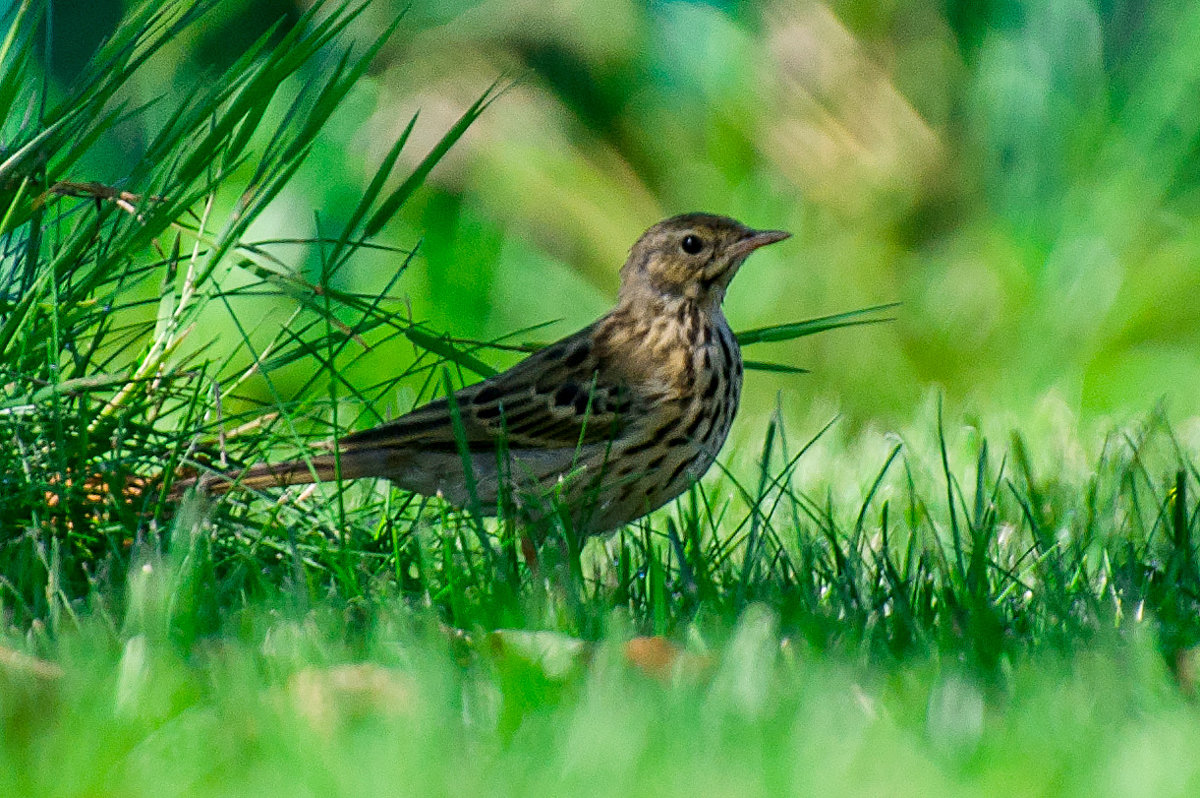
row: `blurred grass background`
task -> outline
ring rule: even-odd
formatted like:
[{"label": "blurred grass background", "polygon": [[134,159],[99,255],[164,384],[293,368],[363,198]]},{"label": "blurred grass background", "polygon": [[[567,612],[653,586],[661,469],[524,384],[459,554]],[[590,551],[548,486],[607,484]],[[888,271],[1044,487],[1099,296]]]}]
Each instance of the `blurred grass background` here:
[{"label": "blurred grass background", "polygon": [[[494,80],[512,81],[384,236],[399,247],[421,240],[421,257],[397,286],[411,301],[413,316],[455,336],[489,339],[541,322],[561,320],[534,336],[548,340],[588,322],[612,302],[623,257],[640,230],[668,214],[700,208],[795,232],[792,242],[757,255],[730,291],[726,312],[739,330],[896,300],[904,303],[894,324],[765,347],[754,356],[813,369],[811,376],[752,375],[742,429],[758,431],[779,394],[789,414],[841,409],[851,422],[902,423],[933,385],[945,391],[950,406],[1024,414],[1052,393],[1083,418],[1124,417],[1165,401],[1173,417],[1200,412],[1200,239],[1198,235],[1200,112],[1193,99],[1200,74],[1200,3],[1129,0],[1014,2],[607,2],[391,0],[374,3],[354,24],[367,42],[403,7],[409,8],[398,32],[325,133],[304,172],[255,227],[260,238],[307,237],[340,224],[413,112],[421,111],[408,153],[423,153]],[[134,103],[152,102],[229,63],[269,24],[297,19],[303,0],[226,0],[138,81]],[[53,81],[65,87],[123,11],[121,0],[56,1],[49,43]],[[151,107],[97,147],[79,180],[118,180],[159,122]],[[395,255],[364,253],[337,276],[344,288],[364,292],[382,287]],[[364,360],[370,369],[415,355],[398,341]],[[295,248],[296,267],[317,273],[319,253]],[[276,297],[261,312],[287,314]]]}]

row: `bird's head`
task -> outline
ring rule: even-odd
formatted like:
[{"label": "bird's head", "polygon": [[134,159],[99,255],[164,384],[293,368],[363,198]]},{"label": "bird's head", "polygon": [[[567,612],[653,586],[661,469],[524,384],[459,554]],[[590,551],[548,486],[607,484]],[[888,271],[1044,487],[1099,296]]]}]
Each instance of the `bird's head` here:
[{"label": "bird's head", "polygon": [[632,301],[644,297],[686,298],[714,308],[719,305],[731,280],[749,254],[759,247],[789,238],[790,233],[774,230],[754,230],[731,218],[712,214],[690,213],[669,218],[649,228],[632,247],[629,258],[621,271],[621,300]]}]

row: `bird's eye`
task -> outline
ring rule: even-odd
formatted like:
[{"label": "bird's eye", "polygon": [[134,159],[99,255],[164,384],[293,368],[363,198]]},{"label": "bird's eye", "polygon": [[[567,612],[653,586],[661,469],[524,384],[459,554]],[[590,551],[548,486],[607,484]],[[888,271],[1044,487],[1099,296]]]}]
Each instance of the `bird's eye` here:
[{"label": "bird's eye", "polygon": [[684,252],[690,254],[697,254],[704,248],[704,241],[698,236],[689,234],[682,239],[681,246]]}]

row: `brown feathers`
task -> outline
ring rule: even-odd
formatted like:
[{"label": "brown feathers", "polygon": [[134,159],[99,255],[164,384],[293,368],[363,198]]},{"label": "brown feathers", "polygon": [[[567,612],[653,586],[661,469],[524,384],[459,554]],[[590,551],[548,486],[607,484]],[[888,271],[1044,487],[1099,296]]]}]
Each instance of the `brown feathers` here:
[{"label": "brown feathers", "polygon": [[[510,495],[526,517],[535,520],[565,507],[574,533],[581,536],[605,531],[633,520],[671,500],[708,469],[726,437],[739,401],[742,374],[740,352],[720,307],[727,286],[750,251],[788,236],[780,231],[755,231],[727,217],[691,213],[656,224],[637,240],[622,271],[618,307],[592,325],[536,353],[505,372],[416,409],[399,419],[337,440],[337,453],[284,463],[259,465],[241,474],[206,477],[210,488],[221,492],[237,485],[255,488],[344,478],[382,477],[409,491],[441,495],[460,506],[475,502],[493,512],[501,495]],[[452,402],[462,425],[454,425]]]}]

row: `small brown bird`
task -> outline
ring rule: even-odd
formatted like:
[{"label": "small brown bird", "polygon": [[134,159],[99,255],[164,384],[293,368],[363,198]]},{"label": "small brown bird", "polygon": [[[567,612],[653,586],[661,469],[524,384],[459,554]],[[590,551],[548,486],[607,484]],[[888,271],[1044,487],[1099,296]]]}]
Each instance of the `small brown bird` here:
[{"label": "small brown bird", "polygon": [[[339,471],[341,478],[384,477],[405,490],[445,497],[450,503],[494,513],[508,499],[530,520],[561,517],[576,538],[607,531],[638,518],[673,499],[707,471],[726,438],[738,406],[743,373],[739,347],[720,307],[728,285],[750,252],[790,236],[785,231],[756,231],[728,217],[694,213],[672,217],[651,227],[635,243],[622,269],[617,307],[591,325],[539,351],[504,372],[418,408],[397,420],[336,440],[336,453],[276,464],[260,464],[238,475],[215,476],[219,493],[234,487],[257,488],[332,480]],[[183,480],[177,486],[188,488],[196,480]]]}]

